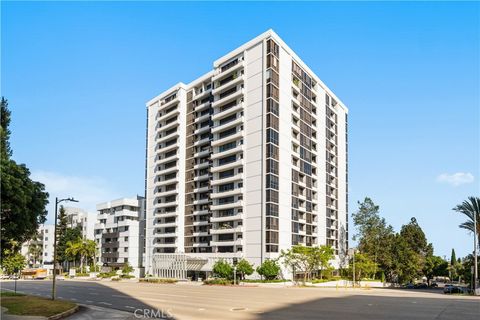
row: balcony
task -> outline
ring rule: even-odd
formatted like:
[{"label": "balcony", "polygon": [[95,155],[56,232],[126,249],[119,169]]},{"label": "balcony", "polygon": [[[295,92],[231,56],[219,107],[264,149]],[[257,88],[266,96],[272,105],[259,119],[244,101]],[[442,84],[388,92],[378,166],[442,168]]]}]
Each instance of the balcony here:
[{"label": "balcony", "polygon": [[206,162],[199,163],[195,165],[194,166],[193,168],[197,170],[206,168],[210,167],[210,162],[208,161],[204,161]]},{"label": "balcony", "polygon": [[176,242],[172,243],[166,243],[158,242],[154,242],[153,247],[156,248],[170,248],[178,246]]},{"label": "balcony", "polygon": [[208,147],[207,149],[203,150],[200,151],[194,154],[195,159],[196,158],[200,158],[210,155],[211,151]]},{"label": "balcony", "polygon": [[243,188],[234,188],[234,189],[229,191],[223,192],[215,191],[215,192],[210,194],[211,199],[215,199],[224,197],[229,196],[241,194],[244,192]]},{"label": "balcony", "polygon": [[241,152],[243,152],[243,145],[240,145],[240,144],[234,148],[221,152],[216,153],[212,154],[211,158],[212,160],[224,157],[230,155],[235,154]]},{"label": "balcony", "polygon": [[202,187],[194,188],[193,191],[195,193],[202,193],[207,192],[211,189],[210,188],[209,186],[204,186]]},{"label": "balcony", "polygon": [[194,146],[199,146],[207,144],[211,141],[210,138],[211,137],[207,137],[200,140],[196,140],[198,141],[194,142]]},{"label": "balcony", "polygon": [[244,88],[239,88],[237,91],[229,95],[212,102],[212,107],[214,108],[218,106],[232,101],[239,98],[240,97],[244,94]]},{"label": "balcony", "polygon": [[244,81],[244,75],[240,75],[237,75],[237,77],[229,81],[214,89],[212,92],[213,95],[217,95],[226,90]]},{"label": "balcony", "polygon": [[243,60],[239,60],[236,64],[227,69],[226,68],[223,72],[219,67],[218,72],[218,73],[212,77],[212,82],[213,82],[224,77],[230,73],[239,70],[245,66],[245,61]]},{"label": "balcony", "polygon": [[240,124],[244,123],[244,117],[242,116],[237,116],[237,118],[236,119],[226,123],[220,124],[217,125],[212,128],[211,132],[214,133],[234,127]]},{"label": "balcony", "polygon": [[207,126],[202,127],[195,130],[194,133],[195,135],[199,135],[203,133],[209,132],[211,128],[208,124]]},{"label": "balcony", "polygon": [[195,112],[200,112],[208,108],[209,106],[210,108],[211,103],[212,102],[208,101],[207,102],[200,104],[195,107],[194,108]]},{"label": "balcony", "polygon": [[235,161],[222,165],[218,166],[218,165],[211,168],[211,172],[213,173],[230,169],[245,165],[244,164],[243,159],[239,158],[238,157]]},{"label": "balcony", "polygon": [[175,155],[172,155],[168,157],[162,158],[157,160],[156,163],[157,165],[161,165],[161,164],[175,160],[178,160],[178,154],[173,154]]},{"label": "balcony", "polygon": [[205,115],[201,115],[201,116],[195,118],[194,123],[199,123],[204,121],[210,119],[211,116],[210,113],[206,113]]},{"label": "balcony", "polygon": [[178,119],[177,119],[167,124],[161,125],[157,128],[157,132],[159,133],[164,131],[175,127],[179,125],[179,123]]},{"label": "balcony", "polygon": [[217,146],[233,141],[242,137],[243,137],[243,130],[240,130],[236,133],[220,139],[212,141],[211,145],[214,147]]},{"label": "balcony", "polygon": [[227,116],[240,111],[243,110],[243,102],[241,102],[236,105],[227,109],[222,111],[218,111],[218,109],[212,116],[212,120],[215,121],[219,119]]},{"label": "balcony", "polygon": [[195,205],[199,205],[208,204],[210,200],[207,198],[202,199],[194,200],[193,203]]},{"label": "balcony", "polygon": [[192,100],[196,100],[207,97],[212,91],[211,87],[210,89],[208,89],[204,90],[200,93],[195,94],[195,95]]},{"label": "balcony", "polygon": [[206,173],[204,174],[199,176],[195,176],[193,180],[194,181],[200,181],[209,180],[210,178],[210,173]]},{"label": "balcony", "polygon": [[159,152],[163,152],[162,153],[170,151],[175,149],[179,147],[178,146],[177,143],[173,143],[173,144],[166,146],[168,145],[159,146],[157,150],[155,151]]},{"label": "balcony", "polygon": [[161,122],[171,117],[172,116],[180,114],[180,112],[178,108],[174,110],[161,116],[156,119],[157,123],[160,122]]},{"label": "balcony", "polygon": [[226,228],[210,229],[210,234],[220,234],[237,233],[242,232],[244,231],[242,226],[236,226],[238,227]]},{"label": "balcony", "polygon": [[178,131],[170,133],[168,135],[164,135],[158,138],[157,137],[156,143],[159,144],[163,142],[167,141],[172,138],[176,137],[180,136],[179,135]]},{"label": "balcony", "polygon": [[242,220],[243,218],[243,217],[242,213],[238,213],[234,215],[233,215],[218,217],[211,217],[210,220],[212,223],[217,222],[222,222],[231,221]]},{"label": "balcony", "polygon": [[210,245],[213,246],[229,246],[242,245],[242,239],[236,239],[238,240],[224,241],[210,241]]},{"label": "balcony", "polygon": [[211,186],[213,186],[226,183],[242,180],[243,180],[243,173],[239,173],[235,175],[230,177],[221,179],[220,178],[216,178],[210,182]]},{"label": "balcony", "polygon": [[170,173],[178,171],[178,166],[174,165],[176,166],[173,166],[169,168],[165,168],[160,170],[156,172],[156,175],[159,176],[161,175]]}]

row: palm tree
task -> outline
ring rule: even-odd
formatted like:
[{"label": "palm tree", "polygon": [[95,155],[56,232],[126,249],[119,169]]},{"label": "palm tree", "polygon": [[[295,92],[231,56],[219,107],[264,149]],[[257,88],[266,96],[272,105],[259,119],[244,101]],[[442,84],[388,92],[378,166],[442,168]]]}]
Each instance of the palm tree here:
[{"label": "palm tree", "polygon": [[66,256],[73,260],[75,267],[75,261],[77,256],[79,252],[79,241],[69,241],[66,243],[66,247],[65,252]]},{"label": "palm tree", "polygon": [[461,204],[456,206],[453,210],[460,213],[464,214],[468,218],[467,221],[460,224],[459,227],[470,231],[474,233],[474,214],[476,217],[476,226],[477,230],[476,231],[480,241],[480,198],[471,196]]}]

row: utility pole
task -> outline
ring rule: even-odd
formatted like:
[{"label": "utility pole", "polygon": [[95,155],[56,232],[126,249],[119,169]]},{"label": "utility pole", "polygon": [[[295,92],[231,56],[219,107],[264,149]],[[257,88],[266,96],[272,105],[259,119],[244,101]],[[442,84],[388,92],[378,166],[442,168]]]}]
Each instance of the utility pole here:
[{"label": "utility pole", "polygon": [[478,270],[477,253],[477,218],[476,212],[473,212],[474,228],[474,274],[473,285],[474,295],[478,294],[477,293]]}]

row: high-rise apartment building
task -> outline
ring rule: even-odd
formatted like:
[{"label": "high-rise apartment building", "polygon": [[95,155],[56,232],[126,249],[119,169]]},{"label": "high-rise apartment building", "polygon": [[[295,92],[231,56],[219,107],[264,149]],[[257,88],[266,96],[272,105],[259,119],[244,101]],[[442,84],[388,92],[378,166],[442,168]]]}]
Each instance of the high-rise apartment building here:
[{"label": "high-rise apartment building", "polygon": [[346,253],[348,234],[347,205],[348,201],[347,138],[347,108],[309,68],[273,31],[269,30],[214,62],[213,70],[188,84],[179,83],[147,103],[148,121],[146,175],[146,271],[155,274],[157,269],[162,267],[162,260],[176,255],[202,259],[243,257],[257,265],[266,259],[278,257],[280,251],[297,244],[312,246],[327,244],[335,249],[337,267]]},{"label": "high-rise apartment building", "polygon": [[94,228],[95,220],[93,216],[89,216],[88,212],[80,208],[72,207],[65,207],[65,212],[67,216],[67,226],[70,228],[79,228],[81,231],[83,239],[89,239],[94,240]]},{"label": "high-rise apartment building", "polygon": [[97,222],[95,225],[95,241],[99,250],[99,255],[96,263],[114,269],[119,269],[128,264],[133,267],[135,276],[143,276],[144,235],[145,225],[144,210],[145,199],[138,196],[134,198],[123,198],[103,203],[97,204]]},{"label": "high-rise apartment building", "polygon": [[53,273],[54,238],[55,225],[40,225],[35,236],[30,240],[22,244],[21,250],[21,254],[26,257],[27,267],[41,267],[47,269],[49,274]]}]

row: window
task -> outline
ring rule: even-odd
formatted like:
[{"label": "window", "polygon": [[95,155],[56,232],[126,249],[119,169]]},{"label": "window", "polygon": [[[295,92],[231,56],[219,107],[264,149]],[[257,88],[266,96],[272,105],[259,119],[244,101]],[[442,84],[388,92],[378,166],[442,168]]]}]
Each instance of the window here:
[{"label": "window", "polygon": [[219,147],[219,152],[222,152],[235,148],[237,143],[235,142],[237,141],[235,141],[219,146],[218,149]]},{"label": "window", "polygon": [[235,201],[235,200],[234,196],[229,196],[231,197],[219,198],[218,200],[218,204],[222,205],[223,204],[227,204],[236,202]]},{"label": "window", "polygon": [[219,108],[220,112],[226,111],[227,110],[237,105],[237,101],[231,101],[233,102],[229,102],[229,103],[224,105]]},{"label": "window", "polygon": [[271,202],[278,203],[278,191],[271,190],[267,190],[266,193],[266,200],[267,202]]},{"label": "window", "polygon": [[268,217],[266,219],[266,229],[277,230],[278,230],[278,218]]},{"label": "window", "polygon": [[278,71],[279,67],[279,63],[278,60],[274,55],[270,54],[268,55],[267,56],[267,68],[271,68],[276,71]]},{"label": "window", "polygon": [[219,159],[218,162],[219,166],[234,162],[236,161],[236,155],[233,155],[229,156]]},{"label": "window", "polygon": [[271,39],[270,38],[267,42],[267,53],[272,53],[276,56],[278,57],[279,55],[279,46]]},{"label": "window", "polygon": [[230,169],[232,170],[228,170],[220,172],[219,173],[219,178],[222,179],[234,176],[234,169]]},{"label": "window", "polygon": [[224,192],[233,190],[234,188],[234,183],[229,183],[227,184],[219,185],[218,187],[218,191],[220,192]]},{"label": "window", "polygon": [[266,157],[272,158],[278,160],[279,156],[278,155],[278,147],[272,144],[267,144],[266,147]]},{"label": "window", "polygon": [[229,116],[225,118],[224,118],[219,121],[219,125],[222,125],[230,122],[235,120],[238,117],[236,116],[238,115],[234,114]]},{"label": "window", "polygon": [[266,206],[266,216],[273,216],[278,217],[278,206],[277,204],[267,203]]},{"label": "window", "polygon": [[128,252],[128,247],[124,247],[124,252]]},{"label": "window", "polygon": [[267,114],[267,127],[271,127],[277,130],[279,130],[279,121],[277,117],[272,114]]},{"label": "window", "polygon": [[273,97],[274,99],[278,100],[279,98],[279,89],[273,85],[271,84],[267,84],[267,98]]},{"label": "window", "polygon": [[274,100],[270,98],[271,99],[267,99],[267,112],[273,113],[274,114],[278,116],[279,114],[279,103]]},{"label": "window", "polygon": [[277,145],[278,145],[279,136],[278,132],[275,131],[269,128],[268,130],[267,128],[267,143],[273,143]]},{"label": "window", "polygon": [[268,69],[266,72],[266,78],[267,84],[270,83],[272,83],[277,86],[279,85],[279,77],[278,73],[272,70],[273,69]]},{"label": "window", "polygon": [[266,179],[266,188],[270,188],[273,189],[278,190],[279,186],[278,177],[270,174],[267,174]]},{"label": "window", "polygon": [[274,231],[266,231],[266,242],[269,243],[278,243],[278,232]]},{"label": "window", "polygon": [[227,137],[236,133],[237,131],[236,127],[220,132],[219,135],[219,139],[221,139]]},{"label": "window", "polygon": [[272,159],[267,159],[266,161],[267,169],[267,173],[273,173],[277,175],[278,175],[278,162]]}]

